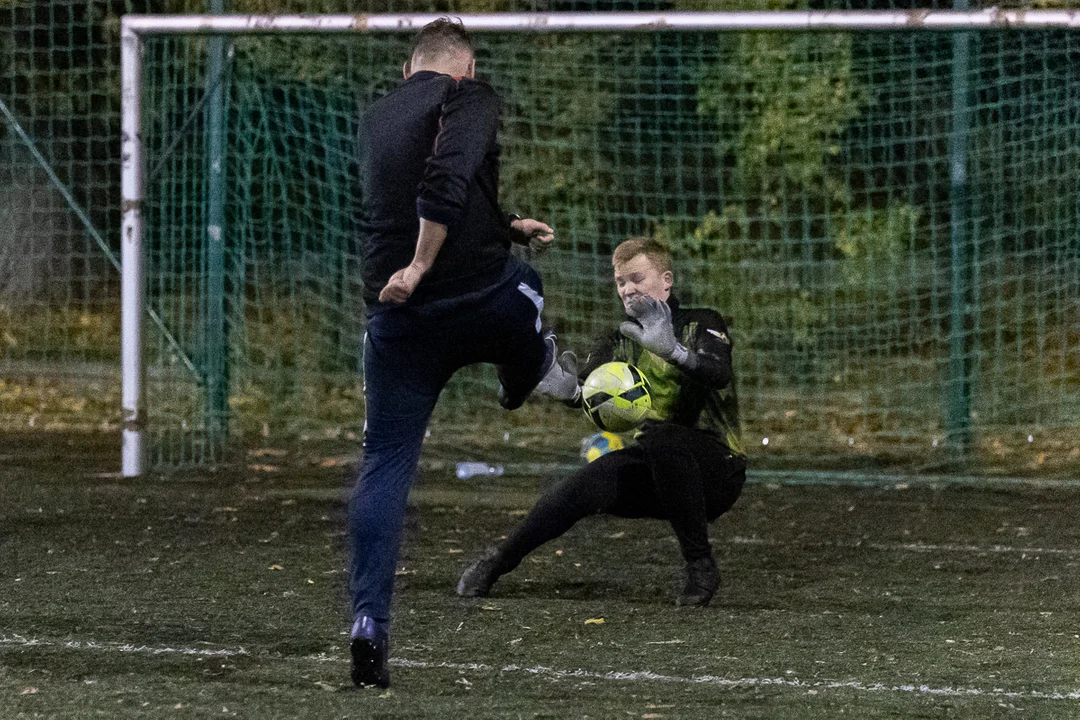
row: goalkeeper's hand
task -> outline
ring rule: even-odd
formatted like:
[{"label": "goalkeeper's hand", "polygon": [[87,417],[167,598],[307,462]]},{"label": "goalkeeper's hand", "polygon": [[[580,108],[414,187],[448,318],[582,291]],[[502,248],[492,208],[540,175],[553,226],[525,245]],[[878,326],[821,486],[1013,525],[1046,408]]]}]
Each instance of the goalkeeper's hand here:
[{"label": "goalkeeper's hand", "polygon": [[514,229],[525,235],[528,239],[528,246],[534,255],[538,255],[549,249],[554,239],[554,229],[542,222],[534,219],[514,219],[511,224]]},{"label": "goalkeeper's hand", "polygon": [[671,309],[666,303],[647,295],[642,295],[629,301],[627,309],[628,315],[636,321],[625,321],[619,326],[622,334],[663,359],[670,360],[680,346],[674,333]]},{"label": "goalkeeper's hand", "polygon": [[578,380],[577,361],[576,355],[571,351],[565,351],[552,366],[536,388],[537,392],[553,399],[565,401],[575,401],[581,393]]}]

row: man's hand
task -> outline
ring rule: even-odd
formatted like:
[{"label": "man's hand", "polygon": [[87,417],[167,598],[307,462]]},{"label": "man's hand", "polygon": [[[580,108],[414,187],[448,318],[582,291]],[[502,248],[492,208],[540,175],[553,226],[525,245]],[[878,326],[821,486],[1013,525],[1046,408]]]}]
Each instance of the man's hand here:
[{"label": "man's hand", "polygon": [[635,341],[661,358],[670,359],[680,346],[674,333],[671,309],[666,303],[645,294],[628,301],[628,314],[638,322],[626,321],[621,324],[620,330],[623,335]]},{"label": "man's hand", "polygon": [[404,303],[413,293],[423,277],[432,266],[446,238],[447,226],[421,217],[419,221],[419,232],[413,260],[408,266],[394,273],[380,293],[379,298],[380,302]]},{"label": "man's hand", "polygon": [[422,278],[425,271],[414,262],[408,266],[394,273],[380,293],[378,298],[380,302],[403,303],[411,296]]},{"label": "man's hand", "polygon": [[554,239],[554,230],[546,224],[534,219],[516,219],[510,224],[513,228],[527,236],[529,240],[528,246],[534,254],[539,254],[549,249]]}]

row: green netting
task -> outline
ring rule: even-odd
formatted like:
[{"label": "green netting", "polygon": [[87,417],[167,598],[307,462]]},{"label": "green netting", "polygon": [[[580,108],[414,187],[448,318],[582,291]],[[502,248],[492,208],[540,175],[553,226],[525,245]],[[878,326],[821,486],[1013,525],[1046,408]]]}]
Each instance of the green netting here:
[{"label": "green netting", "polygon": [[0,427],[115,427],[119,397],[119,278],[107,248],[118,246],[117,195],[115,188],[115,142],[120,98],[110,91],[109,78],[117,75],[109,38],[92,9],[101,3],[0,2]]},{"label": "green netting", "polygon": [[[1075,457],[1080,416],[1080,91],[1077,37],[1064,31],[971,36],[970,71],[957,78],[953,37],[940,33],[768,34],[764,33],[553,36],[484,35],[478,66],[505,98],[502,168],[506,208],[548,220],[558,229],[559,249],[536,262],[545,278],[548,316],[571,348],[618,324],[609,260],[611,247],[631,234],[664,237],[677,251],[677,290],[685,301],[717,306],[731,321],[747,439],[758,457],[794,465],[889,463],[913,469],[944,467],[967,431],[950,413],[969,413],[976,467],[983,471]],[[239,38],[224,73],[228,91],[227,307],[231,437],[358,435],[363,417],[357,350],[362,329],[350,216],[351,127],[356,112],[396,82],[405,38]],[[151,181],[151,303],[163,311],[196,369],[218,348],[204,347],[206,162],[204,118],[195,109],[204,96],[204,40],[152,40],[147,84],[150,158],[161,169]],[[588,424],[541,405],[497,416],[492,373],[480,369],[464,372],[445,393],[431,431],[431,451],[467,456],[522,445],[552,458],[573,453]],[[199,373],[185,372],[175,350],[162,342],[154,354],[153,423],[169,435],[160,461],[188,459],[180,450],[203,425],[207,407]],[[207,437],[194,458],[213,458],[220,449]],[[966,189],[952,184],[958,161],[965,167]],[[956,311],[963,331],[951,333]]]},{"label": "green netting", "polygon": [[[546,281],[549,315],[567,344],[577,348],[618,320],[608,257],[614,244],[632,234],[661,235],[676,248],[679,295],[720,309],[732,323],[745,431],[757,466],[944,468],[970,431],[972,472],[1069,472],[1080,464],[1080,91],[1077,35],[1059,30],[969,33],[966,69],[958,61],[955,34],[923,32],[822,34],[704,33],[480,36],[480,70],[504,96],[503,194],[506,208],[548,220],[557,228],[559,249],[536,262]],[[356,438],[363,424],[358,349],[363,326],[350,217],[351,126],[356,111],[396,84],[407,38],[397,36],[311,37],[239,38],[221,73],[207,71],[207,39],[154,39],[147,43],[144,116],[148,154],[148,298],[168,333],[147,324],[148,377],[155,464],[176,466],[219,461],[228,449],[308,438]],[[123,11],[201,11],[202,2],[7,1],[0,12],[0,206],[0,417],[5,425],[117,427],[119,415],[119,278],[109,258],[119,246],[117,19]],[[558,407],[534,404],[510,415],[497,410],[490,371],[466,370],[445,393],[431,429],[429,456],[562,459],[590,427]],[[224,89],[226,160],[224,294],[227,346],[218,346],[209,310],[214,294],[206,228],[209,213],[207,89]],[[429,11],[428,4],[236,2],[234,12]],[[215,407],[209,391],[221,366],[228,391],[228,437],[214,432]],[[464,5],[439,11],[594,10],[595,6]],[[762,3],[679,3],[673,9],[759,9]],[[641,2],[603,9],[654,9]]]}]

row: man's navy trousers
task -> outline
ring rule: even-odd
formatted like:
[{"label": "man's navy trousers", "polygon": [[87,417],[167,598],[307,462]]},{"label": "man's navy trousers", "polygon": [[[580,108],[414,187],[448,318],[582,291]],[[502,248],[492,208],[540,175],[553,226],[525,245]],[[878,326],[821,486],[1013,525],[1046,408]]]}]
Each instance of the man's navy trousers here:
[{"label": "man's navy trousers", "polygon": [[486,288],[457,297],[399,306],[380,305],[369,309],[363,355],[366,410],[363,455],[349,510],[349,528],[353,553],[350,579],[354,616],[367,615],[385,628],[390,619],[390,605],[408,493],[416,471],[426,428],[440,393],[456,370],[481,361],[496,364],[504,393],[524,399],[542,378],[549,352],[541,330],[542,283],[534,269],[511,257],[500,280]]}]

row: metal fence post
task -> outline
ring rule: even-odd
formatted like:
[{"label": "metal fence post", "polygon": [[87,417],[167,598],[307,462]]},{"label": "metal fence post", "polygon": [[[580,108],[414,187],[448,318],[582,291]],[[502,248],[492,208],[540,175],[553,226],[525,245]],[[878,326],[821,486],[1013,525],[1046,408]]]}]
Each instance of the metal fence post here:
[{"label": "metal fence post", "polygon": [[[971,129],[971,115],[969,77],[971,33],[960,30],[953,35],[952,96],[953,121],[949,141],[950,183],[950,222],[951,268],[948,378],[946,384],[946,441],[953,461],[962,465],[968,459],[972,438],[971,422],[970,333],[971,299],[970,264],[968,154]],[[965,11],[968,7],[968,0],[955,0],[954,9]]]},{"label": "metal fence post", "polygon": [[[206,92],[208,96],[206,111],[208,155],[206,235],[207,250],[205,374],[207,393],[207,425],[208,439],[213,453],[224,446],[228,430],[229,405],[228,320],[225,297],[226,288],[225,221],[226,124],[225,107],[227,90],[221,76],[226,66],[226,37],[218,35],[210,38],[207,47]],[[226,0],[209,0],[209,12],[222,15],[226,10]]]}]

